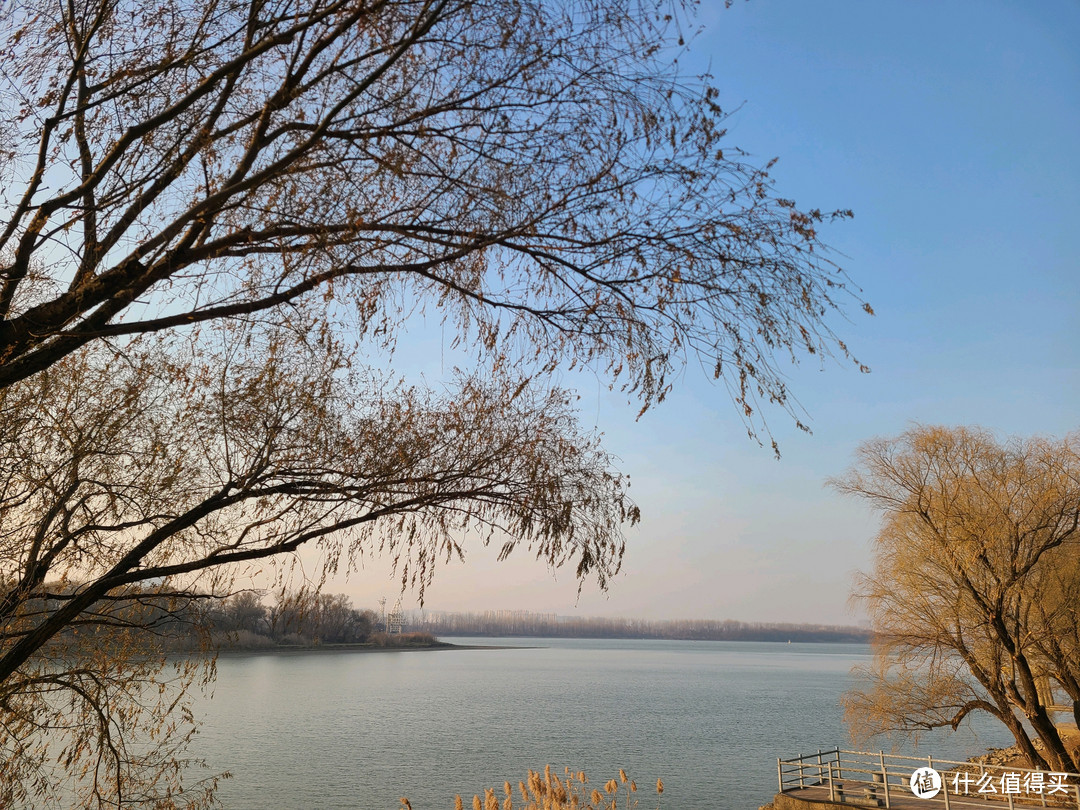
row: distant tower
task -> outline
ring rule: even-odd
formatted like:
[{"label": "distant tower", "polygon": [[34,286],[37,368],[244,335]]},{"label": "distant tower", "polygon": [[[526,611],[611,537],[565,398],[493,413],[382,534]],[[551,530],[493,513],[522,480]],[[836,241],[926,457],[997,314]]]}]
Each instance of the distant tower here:
[{"label": "distant tower", "polygon": [[402,631],[404,619],[401,604],[401,600],[399,597],[387,619],[387,632],[400,634]]},{"label": "distant tower", "polygon": [[385,608],[386,598],[382,597],[379,601],[381,622],[385,632],[389,632],[389,623]]}]

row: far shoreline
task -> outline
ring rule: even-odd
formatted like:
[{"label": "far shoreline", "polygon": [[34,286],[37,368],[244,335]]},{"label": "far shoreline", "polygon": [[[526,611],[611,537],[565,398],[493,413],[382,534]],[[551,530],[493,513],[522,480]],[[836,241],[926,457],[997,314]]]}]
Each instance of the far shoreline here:
[{"label": "far shoreline", "polygon": [[[311,653],[383,653],[409,651],[471,650],[546,649],[546,644],[460,644],[449,641],[436,640],[432,643],[390,645],[365,642],[331,643],[304,645],[226,646],[211,650],[212,654],[224,657],[261,654],[292,655]],[[761,643],[787,646],[793,644],[813,646],[824,644],[850,645],[854,646],[868,643],[860,640],[816,640],[780,641],[772,639],[711,639],[689,638],[654,638],[638,636],[595,636],[495,635],[453,634],[442,638],[468,638],[472,640],[488,638],[502,640],[556,641],[563,640],[608,641],[726,642],[735,643]]]},{"label": "far shoreline", "polygon": [[455,644],[448,642],[438,641],[431,644],[379,645],[367,643],[346,643],[307,645],[285,645],[242,647],[232,647],[224,646],[212,652],[218,656],[235,657],[245,655],[271,654],[280,655],[295,655],[311,653],[382,653],[422,651],[467,650],[541,649],[536,646]]}]

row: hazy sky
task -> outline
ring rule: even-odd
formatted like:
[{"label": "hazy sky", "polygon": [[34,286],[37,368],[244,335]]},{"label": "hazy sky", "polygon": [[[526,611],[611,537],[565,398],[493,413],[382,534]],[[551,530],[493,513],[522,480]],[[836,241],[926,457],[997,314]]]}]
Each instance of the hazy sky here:
[{"label": "hazy sky", "polygon": [[[583,421],[596,423],[630,479],[644,521],[629,533],[625,567],[605,596],[589,583],[579,600],[572,571],[551,572],[522,553],[499,565],[493,549],[474,548],[466,563],[442,568],[426,597],[429,610],[527,609],[565,614],[845,623],[861,618],[847,606],[853,571],[867,566],[876,516],[825,488],[824,481],[845,471],[860,440],[900,433],[909,423],[976,424],[1007,434],[1060,436],[1080,427],[1080,272],[1080,2],[990,2],[739,0],[729,11],[711,2],[698,20],[706,29],[692,41],[692,71],[711,69],[724,108],[741,107],[729,121],[729,140],[762,163],[776,156],[777,191],[805,208],[853,208],[856,217],[822,231],[877,314],[873,319],[854,311],[835,328],[873,372],[867,376],[844,364],[807,362],[791,370],[791,386],[809,415],[813,436],[804,436],[779,412],[766,413],[784,456],[779,461],[750,440],[726,393],[689,368],[674,396],[636,423],[634,410],[586,376],[565,379],[581,388]],[[370,562],[362,574],[329,585],[365,608],[399,595],[386,563]]]}]

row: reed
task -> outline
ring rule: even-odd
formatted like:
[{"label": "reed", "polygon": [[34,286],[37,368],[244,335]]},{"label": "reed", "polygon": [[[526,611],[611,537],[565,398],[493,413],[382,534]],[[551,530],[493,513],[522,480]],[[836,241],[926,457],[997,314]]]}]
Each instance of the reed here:
[{"label": "reed", "polygon": [[[561,779],[548,764],[542,773],[530,770],[526,779],[519,782],[516,794],[509,781],[504,782],[501,798],[495,788],[485,788],[482,798],[479,794],[472,796],[472,810],[634,810],[640,805],[637,783],[629,777],[624,769],[619,770],[618,777],[607,780],[601,789],[591,787],[584,771],[573,772],[567,767]],[[656,779],[657,810],[660,806],[660,801],[664,788],[662,780]],[[464,802],[459,794],[455,799],[455,810],[463,810]],[[407,798],[402,797],[402,810],[412,810]]]}]

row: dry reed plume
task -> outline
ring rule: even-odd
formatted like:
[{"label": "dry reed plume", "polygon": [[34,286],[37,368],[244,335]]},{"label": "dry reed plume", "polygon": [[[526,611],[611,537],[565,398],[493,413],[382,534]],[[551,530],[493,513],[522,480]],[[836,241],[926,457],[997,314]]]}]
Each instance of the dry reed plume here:
[{"label": "dry reed plume", "polygon": [[[584,771],[572,772],[568,767],[561,779],[553,773],[550,765],[545,767],[543,774],[530,770],[526,781],[519,781],[517,794],[521,803],[515,805],[515,793],[509,781],[504,783],[502,799],[493,787],[485,789],[483,798],[475,794],[472,801],[472,810],[564,810],[632,810],[638,807],[637,784],[627,776],[625,769],[620,769],[618,779],[612,778],[605,783],[602,790],[590,787]],[[657,779],[657,809],[664,789],[662,780]],[[455,810],[465,810],[462,799],[459,794],[455,799]],[[412,810],[409,800],[402,797],[402,810]]]}]

